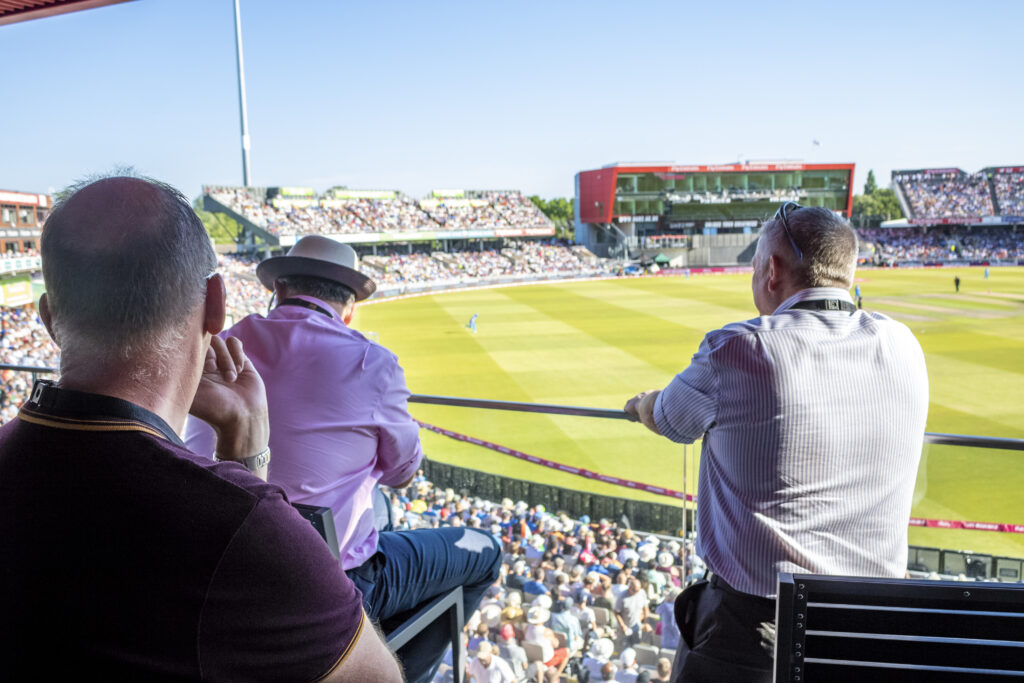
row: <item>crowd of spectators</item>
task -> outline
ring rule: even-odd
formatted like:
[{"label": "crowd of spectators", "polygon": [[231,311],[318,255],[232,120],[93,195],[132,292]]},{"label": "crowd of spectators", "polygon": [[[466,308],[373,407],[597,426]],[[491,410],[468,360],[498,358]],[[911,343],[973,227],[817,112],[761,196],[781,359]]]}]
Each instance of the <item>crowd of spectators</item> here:
[{"label": "crowd of spectators", "polygon": [[363,227],[369,231],[415,231],[436,230],[439,226],[414,201],[406,197],[377,199],[363,198],[358,199],[344,200],[344,207],[359,218]]},{"label": "crowd of spectators", "polygon": [[[59,351],[50,338],[33,304],[21,307],[5,307],[0,310],[0,348],[2,352],[0,363],[14,365],[56,368],[59,363]],[[21,404],[28,395],[31,388],[31,374],[4,369],[0,374],[0,424],[6,423],[16,415]]]},{"label": "crowd of spectators", "polygon": [[997,172],[993,177],[993,182],[1000,215],[1005,216],[1024,216],[1024,171]]},{"label": "crowd of spectators", "polygon": [[[545,683],[572,678],[581,681],[611,680],[626,683],[667,680],[679,637],[672,613],[674,601],[684,587],[703,576],[706,568],[689,540],[639,533],[608,520],[573,519],[563,512],[549,512],[542,506],[509,499],[495,502],[431,485],[420,473],[409,488],[391,492],[392,518],[397,529],[467,526],[489,530],[504,546],[504,559],[499,580],[488,590],[478,610],[467,618],[463,640],[468,652],[468,673],[477,681],[535,681]],[[443,668],[438,680],[446,680],[446,672]]]},{"label": "crowd of spectators", "polygon": [[976,218],[995,214],[988,178],[985,172],[966,174],[960,171],[938,172],[922,172],[894,174],[894,179],[899,185],[910,206],[911,212],[910,219],[939,219]]},{"label": "crowd of spectators", "polygon": [[438,225],[440,229],[457,231],[487,229],[509,227],[509,223],[504,219],[495,206],[484,200],[444,199],[438,200],[424,200],[421,205]]},{"label": "crowd of spectators", "polygon": [[482,195],[488,200],[504,220],[511,226],[528,228],[548,225],[549,221],[536,205],[521,193],[515,192],[489,192]]},{"label": "crowd of spectators", "polygon": [[1024,258],[1024,233],[1009,227],[944,227],[938,228],[908,227],[904,228],[878,228],[858,230],[862,253],[870,254],[868,261],[880,264],[895,264],[901,262],[938,262],[960,260],[981,261],[1004,260],[1015,260]]},{"label": "crowd of spectators", "polygon": [[449,252],[435,252],[431,254],[394,254],[387,256],[368,256],[363,259],[363,264],[381,286],[412,284],[431,282],[464,282],[476,279],[528,274],[594,272],[602,269],[600,261],[585,249],[554,244],[544,244],[529,242],[516,242],[500,250]]},{"label": "crowd of spectators", "polygon": [[221,203],[275,235],[323,234],[493,229],[553,227],[551,221],[527,198],[519,192],[483,192],[471,199],[425,199],[418,202],[401,195],[389,198],[357,198],[345,199],[311,198],[270,200],[253,189],[211,186],[205,190]]}]

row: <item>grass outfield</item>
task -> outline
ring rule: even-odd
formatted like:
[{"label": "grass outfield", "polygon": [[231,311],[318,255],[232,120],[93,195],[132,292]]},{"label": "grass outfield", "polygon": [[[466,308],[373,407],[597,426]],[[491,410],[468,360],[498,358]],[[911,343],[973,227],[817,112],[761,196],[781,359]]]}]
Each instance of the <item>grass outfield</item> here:
[{"label": "grass outfield", "polygon": [[[748,274],[608,280],[463,291],[366,305],[358,309],[355,327],[379,333],[381,342],[399,354],[411,391],[418,393],[616,408],[638,390],[662,387],[685,366],[707,330],[754,316]],[[859,272],[865,309],[882,311],[906,323],[918,336],[926,355],[931,380],[928,431],[1024,438],[1024,268],[993,268],[986,282],[982,268]],[[413,405],[412,413],[423,421],[573,466],[676,489],[683,488],[683,448],[651,434],[638,425],[619,421]],[[914,516],[1024,524],[1024,453],[926,445],[915,499]],[[565,487],[662,502],[670,499],[583,479],[424,431],[424,447],[432,459]],[[911,528],[911,543],[1024,557],[1024,535],[991,532]],[[478,333],[474,335],[465,325],[478,312]],[[696,479],[691,469],[686,490],[695,493]],[[963,280],[959,295],[952,290],[955,273]]]}]

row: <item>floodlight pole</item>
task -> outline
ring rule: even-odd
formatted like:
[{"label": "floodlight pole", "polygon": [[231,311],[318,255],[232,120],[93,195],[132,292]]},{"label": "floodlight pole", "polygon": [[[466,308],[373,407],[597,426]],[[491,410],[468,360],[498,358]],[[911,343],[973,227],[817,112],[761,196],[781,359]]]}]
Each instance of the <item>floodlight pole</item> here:
[{"label": "floodlight pole", "polygon": [[249,158],[250,142],[248,127],[242,41],[239,0],[234,0],[234,9],[236,52],[236,58],[238,78],[240,121],[241,125],[241,140],[243,175],[243,186],[250,186],[250,162]]}]

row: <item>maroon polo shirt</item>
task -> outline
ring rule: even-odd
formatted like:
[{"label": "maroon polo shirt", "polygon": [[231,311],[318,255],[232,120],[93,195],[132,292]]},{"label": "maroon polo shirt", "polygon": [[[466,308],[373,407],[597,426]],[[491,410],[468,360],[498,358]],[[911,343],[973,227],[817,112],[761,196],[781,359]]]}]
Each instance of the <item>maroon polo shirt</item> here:
[{"label": "maroon polo shirt", "polygon": [[315,680],[333,669],[349,654],[365,623],[359,593],[312,527],[291,508],[280,489],[259,480],[238,464],[213,462],[190,453],[163,420],[140,407],[118,399],[60,389],[40,381],[17,418],[0,429],[0,679],[54,679],[91,674],[105,680]]}]

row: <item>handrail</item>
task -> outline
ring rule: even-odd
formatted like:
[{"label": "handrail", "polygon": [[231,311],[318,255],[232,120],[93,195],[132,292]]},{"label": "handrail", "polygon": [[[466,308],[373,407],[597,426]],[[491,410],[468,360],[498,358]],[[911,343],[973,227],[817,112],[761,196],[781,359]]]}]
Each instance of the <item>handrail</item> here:
[{"label": "handrail", "polygon": [[[520,402],[418,394],[412,394],[409,398],[409,402],[415,403],[545,414],[550,414],[623,420],[637,422],[636,418],[622,410],[548,404]],[[930,444],[1024,451],[1024,439],[925,432],[923,441]],[[40,366],[25,366],[6,364],[0,364],[0,370],[9,370],[42,374],[54,373],[57,369]]]},{"label": "handrail", "polygon": [[410,402],[426,404],[441,405],[522,412],[566,415],[584,417],[591,417],[637,421],[635,417],[621,410],[519,402],[430,395],[412,394],[409,399]]},{"label": "handrail", "polygon": [[[409,397],[409,401],[413,403],[514,411],[523,412],[617,419],[636,421],[635,417],[619,410],[547,404],[529,403],[431,395],[414,394]],[[940,445],[948,445],[1024,451],[1024,439],[925,432],[924,443]]]}]

